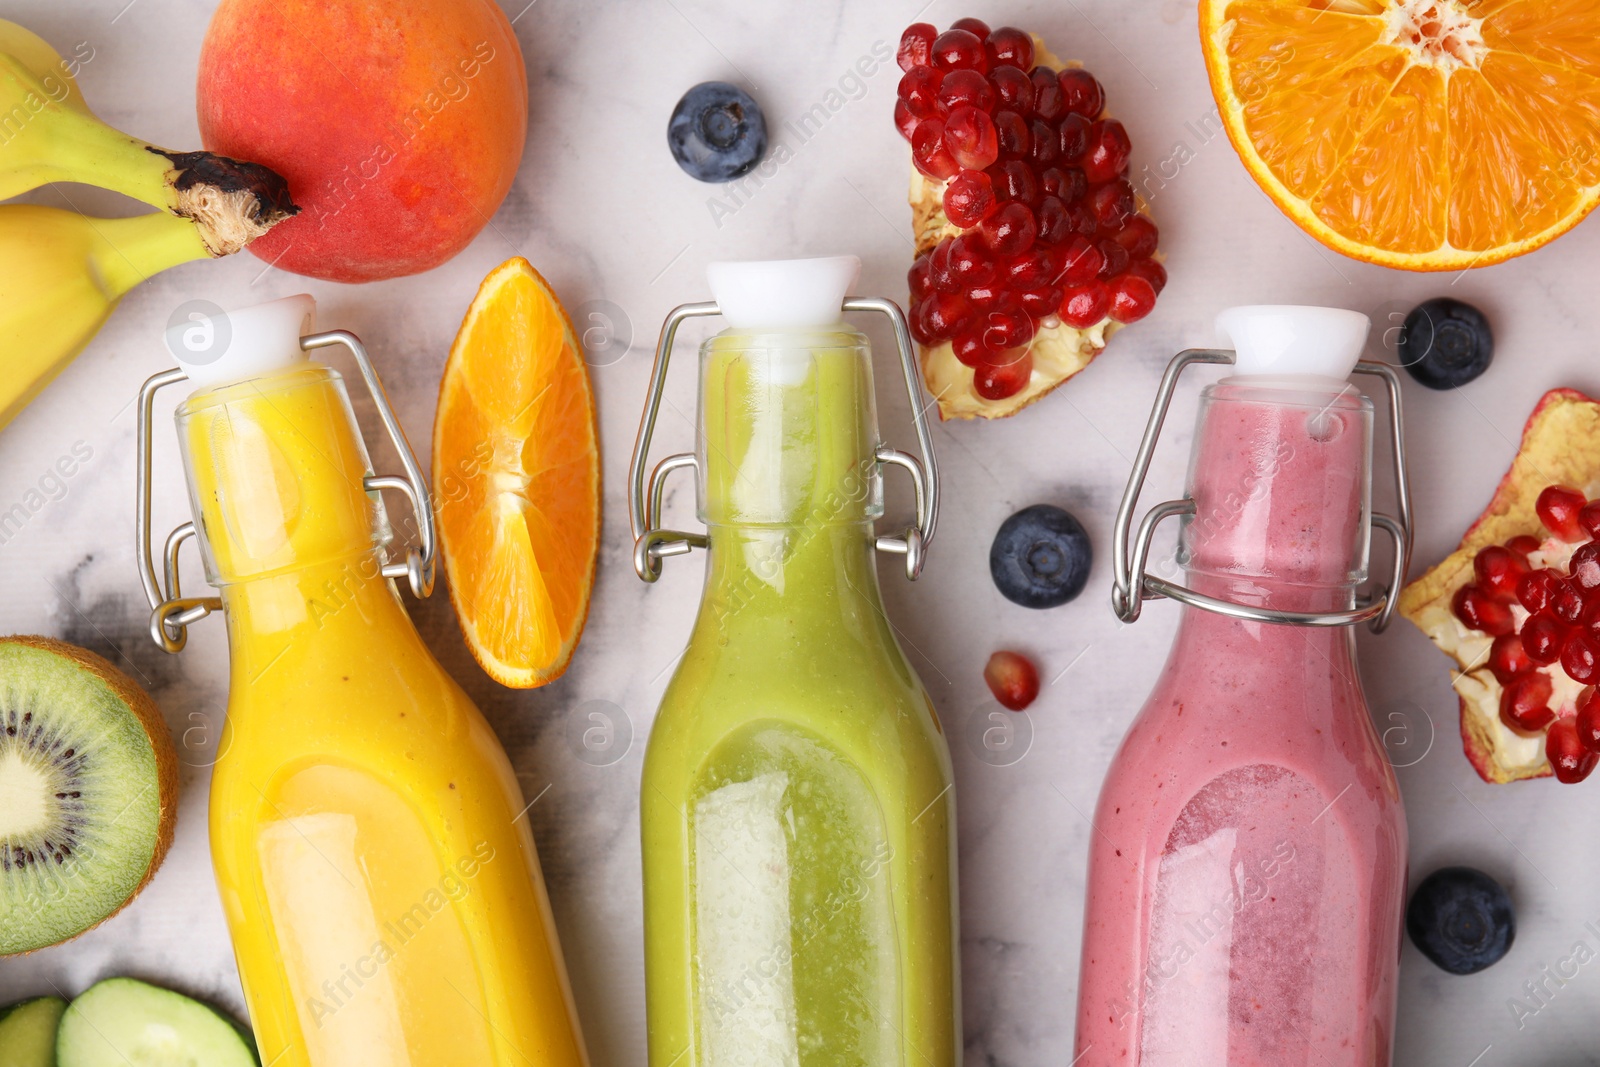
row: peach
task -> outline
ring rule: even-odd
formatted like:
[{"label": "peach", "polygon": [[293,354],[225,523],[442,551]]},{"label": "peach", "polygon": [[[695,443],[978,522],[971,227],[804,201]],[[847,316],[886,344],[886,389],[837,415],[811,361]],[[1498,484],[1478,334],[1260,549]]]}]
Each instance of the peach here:
[{"label": "peach", "polygon": [[198,83],[199,126],[207,149],[263,163],[282,174],[302,211],[249,246],[260,258],[287,271],[344,282],[360,282],[417,273],[442,264],[466,246],[488,222],[512,184],[523,151],[527,124],[527,81],[520,48],[505,14],[490,0],[222,0],[211,21],[201,52]]}]

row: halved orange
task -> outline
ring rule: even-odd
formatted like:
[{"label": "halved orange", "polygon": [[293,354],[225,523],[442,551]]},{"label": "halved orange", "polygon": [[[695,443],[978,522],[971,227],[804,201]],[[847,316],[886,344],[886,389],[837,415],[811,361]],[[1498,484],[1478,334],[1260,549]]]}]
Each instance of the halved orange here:
[{"label": "halved orange", "polygon": [[1600,202],[1600,4],[1592,0],[1200,0],[1200,31],[1210,82],[1228,135],[1257,184],[1307,233],[1341,253],[1378,264],[1416,270],[1453,270],[1496,263],[1538,248],[1571,228]]},{"label": "halved orange", "polygon": [[584,627],[592,588],[600,526],[600,482],[595,410],[587,370],[569,317],[543,278],[520,256],[501,264],[484,279],[455,339],[442,379],[433,437],[433,482],[441,553],[450,592],[467,643],[486,673],[505,685],[522,689],[542,685],[563,674]]}]

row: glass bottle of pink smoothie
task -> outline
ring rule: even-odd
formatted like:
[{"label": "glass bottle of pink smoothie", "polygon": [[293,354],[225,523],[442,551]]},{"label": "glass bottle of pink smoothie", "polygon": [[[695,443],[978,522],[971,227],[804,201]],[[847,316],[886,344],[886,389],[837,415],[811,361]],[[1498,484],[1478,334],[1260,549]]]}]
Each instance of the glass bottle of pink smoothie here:
[{"label": "glass bottle of pink smoothie", "polygon": [[[1120,616],[1132,622],[1146,599],[1171,598],[1185,605],[1174,646],[1150,697],[1130,728],[1103,784],[1092,833],[1074,1062],[1080,1067],[1383,1067],[1390,1063],[1406,864],[1406,824],[1395,776],[1371,723],[1354,658],[1354,625],[1385,626],[1408,562],[1410,538],[1396,378],[1386,365],[1358,361],[1369,327],[1364,315],[1314,307],[1242,307],[1223,312],[1217,324],[1238,351],[1194,350],[1178,355],[1168,369],[1117,519],[1114,602]],[[1159,504],[1128,537],[1147,466],[1179,373],[1193,363],[1233,364],[1233,373],[1203,391],[1186,499]],[[1347,379],[1356,371],[1383,376],[1390,397],[1399,518],[1371,514],[1372,405]],[[1180,516],[1184,585],[1146,572],[1153,531],[1168,516]],[[1393,535],[1397,550],[1389,591],[1360,598],[1373,524]]]}]

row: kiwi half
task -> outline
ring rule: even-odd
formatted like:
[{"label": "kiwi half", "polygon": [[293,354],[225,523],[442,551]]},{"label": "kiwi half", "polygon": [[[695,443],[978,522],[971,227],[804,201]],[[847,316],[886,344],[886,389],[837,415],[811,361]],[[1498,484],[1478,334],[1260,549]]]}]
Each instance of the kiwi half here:
[{"label": "kiwi half", "polygon": [[168,729],[155,704],[132,680],[96,654],[47,637],[0,637],[0,956],[28,952],[75,937],[118,912],[141,890],[162,862],[173,836],[177,797],[177,763]]}]

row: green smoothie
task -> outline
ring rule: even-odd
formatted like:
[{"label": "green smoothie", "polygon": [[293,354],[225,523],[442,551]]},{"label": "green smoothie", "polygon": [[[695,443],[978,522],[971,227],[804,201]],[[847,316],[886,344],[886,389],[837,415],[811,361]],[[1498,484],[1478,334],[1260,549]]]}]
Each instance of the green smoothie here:
[{"label": "green smoothie", "polygon": [[960,1058],[952,779],[947,745],[927,695],[899,647],[884,613],[876,572],[872,522],[882,511],[869,349],[864,335],[842,324],[825,330],[723,332],[701,349],[701,513],[709,536],[709,571],[698,621],[652,728],[641,787],[650,1062],[655,1067],[888,1067],[954,1067]]}]

